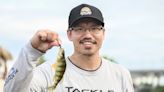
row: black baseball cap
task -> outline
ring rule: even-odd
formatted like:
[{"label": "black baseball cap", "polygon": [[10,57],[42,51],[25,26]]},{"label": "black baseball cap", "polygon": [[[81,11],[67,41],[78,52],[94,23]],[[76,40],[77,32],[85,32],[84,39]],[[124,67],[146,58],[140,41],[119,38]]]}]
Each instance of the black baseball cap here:
[{"label": "black baseball cap", "polygon": [[69,28],[71,28],[74,24],[76,22],[80,20],[80,19],[87,18],[91,18],[96,20],[100,22],[103,27],[104,25],[104,19],[100,10],[97,8],[93,6],[86,4],[82,4],[80,5],[79,5],[72,9],[70,13],[68,23],[69,21]]}]

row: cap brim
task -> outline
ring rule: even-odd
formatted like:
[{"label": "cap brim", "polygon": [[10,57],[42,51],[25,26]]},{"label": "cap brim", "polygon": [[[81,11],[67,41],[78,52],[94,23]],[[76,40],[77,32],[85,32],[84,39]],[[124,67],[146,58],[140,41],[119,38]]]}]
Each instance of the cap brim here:
[{"label": "cap brim", "polygon": [[69,26],[69,28],[72,27],[81,20],[86,18],[90,18],[95,20],[101,23],[101,24],[104,28],[104,22],[93,16],[84,16],[86,17],[83,16],[81,17],[79,17],[73,21],[72,22]]}]

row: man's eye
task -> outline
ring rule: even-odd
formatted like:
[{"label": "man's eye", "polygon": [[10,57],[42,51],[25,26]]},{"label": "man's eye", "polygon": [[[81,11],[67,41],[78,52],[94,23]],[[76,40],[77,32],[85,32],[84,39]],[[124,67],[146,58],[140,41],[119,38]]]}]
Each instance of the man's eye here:
[{"label": "man's eye", "polygon": [[81,28],[77,29],[80,30],[84,30]]},{"label": "man's eye", "polygon": [[92,30],[96,30],[95,26],[94,28],[93,26]]},{"label": "man's eye", "polygon": [[76,31],[82,31],[84,29],[80,28],[77,28]]},{"label": "man's eye", "polygon": [[95,27],[94,27],[90,29],[93,30],[93,31],[98,29]]}]

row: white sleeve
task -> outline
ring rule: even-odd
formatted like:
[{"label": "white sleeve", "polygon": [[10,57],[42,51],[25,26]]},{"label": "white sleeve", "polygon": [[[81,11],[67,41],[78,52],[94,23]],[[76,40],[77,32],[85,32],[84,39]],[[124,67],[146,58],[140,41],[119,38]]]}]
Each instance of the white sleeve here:
[{"label": "white sleeve", "polygon": [[30,81],[31,81],[33,77],[33,73],[32,73],[34,68],[36,67],[36,60],[42,55],[44,54],[40,52],[32,47],[30,41],[21,51],[21,52],[17,60],[11,69],[7,78],[5,81],[4,90],[4,92],[26,92],[29,87]]}]

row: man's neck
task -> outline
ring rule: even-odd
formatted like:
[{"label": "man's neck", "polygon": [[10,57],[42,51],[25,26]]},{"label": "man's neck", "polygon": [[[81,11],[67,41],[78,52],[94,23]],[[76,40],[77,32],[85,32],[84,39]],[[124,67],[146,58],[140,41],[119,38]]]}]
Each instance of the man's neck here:
[{"label": "man's neck", "polygon": [[101,64],[101,59],[99,55],[100,54],[89,55],[75,54],[73,54],[70,58],[72,63],[81,68],[85,70],[96,70],[98,67],[99,69],[99,67]]}]

